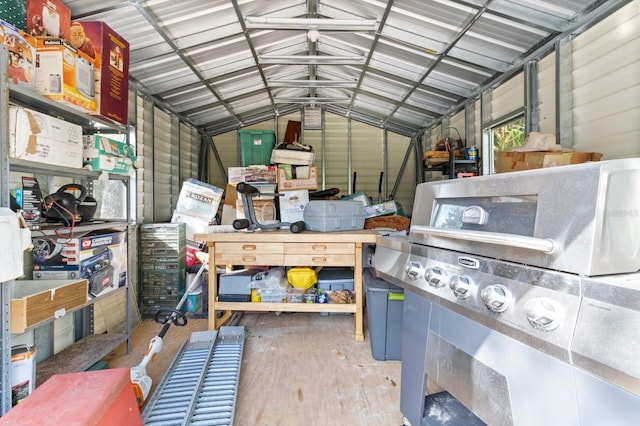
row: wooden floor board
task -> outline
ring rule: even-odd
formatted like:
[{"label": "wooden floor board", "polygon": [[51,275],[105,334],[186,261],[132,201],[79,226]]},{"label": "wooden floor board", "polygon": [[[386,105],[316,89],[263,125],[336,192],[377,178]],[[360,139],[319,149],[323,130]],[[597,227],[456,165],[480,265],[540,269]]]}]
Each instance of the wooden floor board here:
[{"label": "wooden floor board", "polygon": [[[373,359],[365,320],[365,342],[355,342],[353,315],[339,315],[321,316],[317,313],[245,313],[237,324],[244,326],[246,334],[235,416],[235,426],[278,425],[357,425],[386,426],[402,424],[402,415],[399,410],[400,388],[400,361],[377,361]],[[163,350],[148,369],[155,386],[159,383],[183,342],[189,338],[192,331],[206,330],[207,320],[191,320],[184,328],[172,327],[166,335]],[[106,358],[111,368],[135,365],[141,360],[149,341],[161,327],[151,321],[144,321],[134,329],[132,351],[128,356],[122,346]]]}]

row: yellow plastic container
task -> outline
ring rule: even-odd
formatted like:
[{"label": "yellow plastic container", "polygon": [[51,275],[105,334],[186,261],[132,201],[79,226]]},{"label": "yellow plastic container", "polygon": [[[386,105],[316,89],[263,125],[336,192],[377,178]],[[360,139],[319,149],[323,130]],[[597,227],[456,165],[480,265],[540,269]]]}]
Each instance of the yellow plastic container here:
[{"label": "yellow plastic container", "polygon": [[288,282],[295,288],[307,289],[313,286],[317,281],[317,277],[316,273],[313,269],[306,267],[294,267],[288,270],[287,275]]}]

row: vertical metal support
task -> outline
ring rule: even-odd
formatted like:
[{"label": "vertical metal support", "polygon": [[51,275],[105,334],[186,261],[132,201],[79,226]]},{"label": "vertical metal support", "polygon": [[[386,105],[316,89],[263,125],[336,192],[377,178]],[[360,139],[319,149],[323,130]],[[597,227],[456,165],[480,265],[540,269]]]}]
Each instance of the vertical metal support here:
[{"label": "vertical metal support", "polygon": [[480,106],[481,110],[480,112],[481,120],[480,126],[482,134],[482,151],[485,155],[482,155],[482,170],[491,173],[495,173],[495,165],[493,160],[494,156],[493,138],[490,133],[490,129],[484,128],[491,122],[492,114],[491,102],[492,100],[492,95],[490,89],[482,92],[480,100],[481,104]]},{"label": "vertical metal support", "polygon": [[472,102],[466,102],[464,111],[465,115],[465,132],[466,146],[476,146],[475,121],[475,104],[472,100]]},{"label": "vertical metal support", "polygon": [[320,188],[322,190],[326,190],[326,150],[325,125],[326,125],[325,120],[325,109],[321,108],[320,112],[321,116],[321,136],[322,158],[322,180]]},{"label": "vertical metal support", "polygon": [[[12,281],[0,283],[0,298],[1,318],[0,337],[1,341],[0,350],[0,400],[0,415],[4,415],[11,407],[11,334],[10,325],[11,321],[10,302],[10,289]],[[0,147],[2,155],[0,155],[0,207],[10,207],[9,186],[9,162],[8,158],[9,132],[9,94],[7,74],[8,54],[6,47],[0,45],[0,117],[2,121],[0,128]]]},{"label": "vertical metal support", "polygon": [[38,363],[51,357],[54,353],[54,324],[52,320],[46,323],[33,329],[34,337],[34,343],[37,349],[36,354],[36,362]]},{"label": "vertical metal support", "polygon": [[7,75],[8,53],[6,47],[0,45],[0,117],[2,121],[0,125],[0,148],[2,155],[0,155],[0,206],[6,207],[10,207],[9,186],[10,182],[9,173],[9,162],[7,153],[9,152],[9,92]]},{"label": "vertical metal support", "polygon": [[3,415],[11,409],[12,400],[11,397],[11,333],[10,324],[11,320],[10,305],[10,290],[13,280],[1,283],[0,295],[0,299],[2,311],[1,316],[2,326],[0,330],[1,347],[0,350],[1,364],[0,368],[1,378],[0,388],[1,392],[0,397],[0,415]]},{"label": "vertical metal support", "polygon": [[349,190],[348,194],[352,194],[354,183],[352,180],[353,169],[352,164],[352,120],[349,116],[347,119],[348,132],[347,149],[348,150],[347,154],[347,158],[348,186]]},{"label": "vertical metal support", "polygon": [[555,45],[556,63],[556,130],[557,140],[564,148],[573,149],[573,83],[572,72],[573,68],[572,53],[572,35],[558,40]]},{"label": "vertical metal support", "polygon": [[524,88],[525,110],[525,132],[538,131],[539,129],[539,111],[538,88],[538,60],[528,61],[524,67]]},{"label": "vertical metal support", "polygon": [[[388,144],[388,131],[385,129],[383,129],[383,162],[382,166],[383,170],[382,196],[382,200],[387,199],[388,191]],[[401,166],[400,171],[403,172],[406,164],[406,159]],[[401,172],[398,176],[398,181],[400,180]]]}]

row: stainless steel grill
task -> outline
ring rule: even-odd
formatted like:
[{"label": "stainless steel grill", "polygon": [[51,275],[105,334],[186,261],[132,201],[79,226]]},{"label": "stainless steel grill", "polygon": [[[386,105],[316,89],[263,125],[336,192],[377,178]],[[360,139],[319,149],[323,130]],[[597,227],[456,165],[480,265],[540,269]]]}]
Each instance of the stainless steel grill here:
[{"label": "stainless steel grill", "polygon": [[538,425],[542,423],[567,425],[636,424],[640,405],[640,332],[640,159],[626,159],[422,184],[417,187],[410,233],[407,239],[382,239],[376,250],[376,269],[385,278],[416,296],[405,298],[401,408],[411,424],[430,424],[423,418],[426,376],[431,378],[489,425]]}]

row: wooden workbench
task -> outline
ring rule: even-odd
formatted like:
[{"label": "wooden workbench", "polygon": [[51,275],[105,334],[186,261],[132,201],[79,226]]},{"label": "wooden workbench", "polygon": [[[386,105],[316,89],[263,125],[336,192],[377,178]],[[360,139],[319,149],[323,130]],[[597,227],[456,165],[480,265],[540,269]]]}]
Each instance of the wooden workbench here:
[{"label": "wooden workbench", "polygon": [[262,302],[222,302],[217,300],[217,277],[215,273],[210,273],[208,287],[209,329],[216,329],[222,320],[217,318],[217,311],[259,311],[288,312],[347,312],[354,313],[355,329],[355,340],[360,341],[364,340],[363,327],[363,285],[362,281],[363,259],[362,250],[363,244],[371,244],[376,242],[377,234],[369,230],[338,232],[320,232],[304,231],[295,235],[288,230],[273,230],[269,231],[244,231],[228,233],[196,234],[194,239],[208,244],[210,265],[302,266],[314,267],[323,266],[345,266],[354,268],[354,282],[355,304],[266,303]]}]

